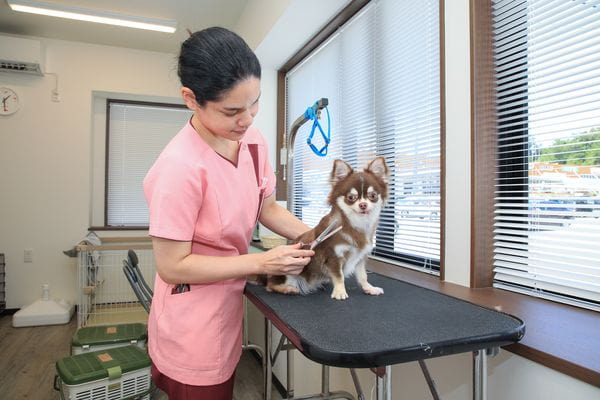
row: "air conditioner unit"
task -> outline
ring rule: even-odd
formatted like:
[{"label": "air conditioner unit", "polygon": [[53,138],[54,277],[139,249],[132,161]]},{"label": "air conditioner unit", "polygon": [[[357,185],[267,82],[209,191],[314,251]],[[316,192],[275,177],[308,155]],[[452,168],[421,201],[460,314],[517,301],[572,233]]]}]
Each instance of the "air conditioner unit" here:
[{"label": "air conditioner unit", "polygon": [[43,75],[45,56],[43,44],[38,40],[28,39],[16,37],[0,35],[0,72],[16,72]]}]

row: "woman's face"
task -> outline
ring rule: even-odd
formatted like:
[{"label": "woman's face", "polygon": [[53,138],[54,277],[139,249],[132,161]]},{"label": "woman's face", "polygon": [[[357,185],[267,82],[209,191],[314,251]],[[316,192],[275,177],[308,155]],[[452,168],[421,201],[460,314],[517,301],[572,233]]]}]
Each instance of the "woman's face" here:
[{"label": "woman's face", "polygon": [[197,105],[194,109],[197,119],[201,126],[196,128],[205,129],[210,134],[234,141],[238,141],[242,139],[247,130],[251,125],[256,114],[259,108],[260,86],[260,80],[254,76],[245,80],[241,81],[223,95],[221,99],[217,101],[208,101],[203,108]]}]

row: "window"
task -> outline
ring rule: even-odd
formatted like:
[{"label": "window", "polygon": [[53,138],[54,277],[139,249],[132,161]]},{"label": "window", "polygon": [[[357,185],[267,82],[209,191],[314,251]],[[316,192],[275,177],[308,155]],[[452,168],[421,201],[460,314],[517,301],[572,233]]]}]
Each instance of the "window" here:
[{"label": "window", "polygon": [[107,126],[105,208],[105,227],[147,227],[149,222],[148,211],[143,192],[142,182],[147,172],[169,140],[178,132],[191,116],[191,112],[184,106],[154,103],[121,101],[108,99],[107,104]]},{"label": "window", "polygon": [[494,55],[495,64],[498,166],[495,193],[494,241],[494,286],[593,309],[600,310],[600,116],[600,7],[596,1],[495,0],[492,4]]},{"label": "window", "polygon": [[[294,214],[313,227],[329,210],[326,200],[330,190],[329,175],[334,159],[342,159],[357,169],[361,169],[376,156],[384,156],[391,171],[390,196],[375,235],[375,245],[372,256],[391,260],[405,266],[438,274],[440,262],[440,139],[440,81],[439,0],[413,1],[373,0],[324,43],[286,74],[286,128],[288,132],[296,119],[319,98],[328,98],[331,118],[331,143],[326,157],[317,157],[305,143],[313,124],[307,123],[298,131],[294,145],[294,191],[290,201]],[[325,143],[316,134],[312,142],[319,148]],[[327,119],[323,111],[321,121],[325,126]]]}]

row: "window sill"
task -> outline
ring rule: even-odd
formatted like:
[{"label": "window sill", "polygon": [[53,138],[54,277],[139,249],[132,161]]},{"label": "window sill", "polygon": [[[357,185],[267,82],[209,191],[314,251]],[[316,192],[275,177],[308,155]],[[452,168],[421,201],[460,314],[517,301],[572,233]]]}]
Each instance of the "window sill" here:
[{"label": "window sill", "polygon": [[368,270],[474,303],[488,308],[495,309],[511,314],[523,320],[526,327],[525,337],[518,343],[505,346],[504,349],[523,357],[600,388],[600,337],[598,330],[600,323],[600,313],[494,288],[473,289],[456,284],[440,281],[437,277],[375,260],[369,259],[367,263]]},{"label": "window sill", "polygon": [[147,226],[93,226],[88,228],[88,231],[135,231],[146,230],[146,231],[150,228]]}]

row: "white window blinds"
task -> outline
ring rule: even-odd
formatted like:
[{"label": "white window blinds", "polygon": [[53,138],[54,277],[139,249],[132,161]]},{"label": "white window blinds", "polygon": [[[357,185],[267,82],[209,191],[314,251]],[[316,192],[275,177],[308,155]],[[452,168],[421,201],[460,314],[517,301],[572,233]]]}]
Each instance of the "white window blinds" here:
[{"label": "white window blinds", "polygon": [[[326,202],[329,191],[329,174],[334,159],[341,158],[359,170],[377,155],[384,156],[392,172],[389,205],[384,209],[376,234],[373,255],[397,262],[403,265],[432,272],[439,270],[440,244],[440,106],[439,1],[402,1],[382,0],[372,2],[347,23],[333,37],[286,75],[286,117],[288,133],[292,123],[310,106],[321,97],[328,98],[331,117],[331,141],[327,157],[317,157],[305,143],[313,123],[306,123],[297,133],[294,149],[293,213],[313,227],[329,210]],[[326,125],[326,115],[323,111],[321,123]],[[313,139],[319,149],[324,142]]]},{"label": "white window blinds", "polygon": [[156,104],[134,104],[109,100],[108,107],[109,116],[108,121],[106,205],[106,225],[114,227],[119,226],[148,226],[149,220],[147,207],[144,196],[142,183],[146,174],[162,150],[173,136],[179,131],[191,116],[191,112],[187,108],[173,107]]},{"label": "white window blinds", "polygon": [[594,309],[600,310],[600,161],[600,1],[503,0],[493,2],[493,26],[497,96],[498,168],[496,183],[494,237],[494,286]]}]

